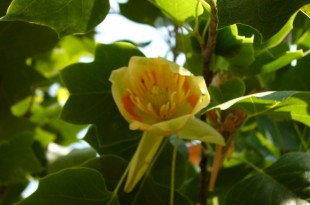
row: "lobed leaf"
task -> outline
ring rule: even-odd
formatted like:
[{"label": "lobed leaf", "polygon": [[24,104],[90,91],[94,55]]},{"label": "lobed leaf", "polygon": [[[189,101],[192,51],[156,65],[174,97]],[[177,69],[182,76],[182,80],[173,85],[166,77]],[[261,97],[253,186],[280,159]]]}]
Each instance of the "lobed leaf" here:
[{"label": "lobed leaf", "polygon": [[[57,36],[55,32],[48,28],[23,22],[0,22],[0,53],[1,59],[0,74],[2,77],[2,88],[4,91],[8,102],[12,105],[25,98],[34,92],[34,88],[46,81],[46,79],[37,71],[27,63],[26,59],[33,56],[46,51],[54,47],[57,42]],[[24,35],[20,35],[21,32]]]},{"label": "lobed leaf", "polygon": [[81,167],[79,168],[72,168],[64,170],[48,176],[39,180],[39,186],[36,192],[29,197],[16,204],[19,205],[27,205],[40,204],[53,205],[57,204],[62,205],[72,204],[79,205],[99,205],[106,204],[110,197],[112,193],[106,189],[105,181],[101,174],[97,171],[93,169]]},{"label": "lobed leaf", "polygon": [[87,33],[102,21],[106,16],[110,8],[108,0],[62,0],[64,1],[52,0],[47,1],[41,0],[13,0],[11,4],[8,9],[7,14],[0,20],[11,21],[25,21],[43,25],[47,26],[54,29],[60,37],[71,34],[76,34]]},{"label": "lobed leaf", "polygon": [[121,14],[134,21],[141,23],[146,23],[152,25],[153,25],[156,19],[160,16],[161,12],[157,7],[150,2],[149,1],[141,0],[129,0],[128,2],[124,4],[120,4],[120,8]]},{"label": "lobed leaf", "polygon": [[162,0],[155,0],[156,5],[170,17],[177,23],[181,25],[182,25],[186,22],[185,21],[191,18],[197,17],[203,13],[203,8],[200,2],[196,0],[168,0],[170,1]]},{"label": "lobed leaf", "polygon": [[286,119],[290,119],[295,120],[310,126],[310,110],[309,106],[310,98],[310,92],[288,91],[271,91],[267,92],[259,93],[241,97],[236,99],[231,100],[227,102],[211,108],[212,109],[218,108],[222,110],[225,110],[229,108],[239,108],[244,110],[250,117],[262,115],[267,115],[275,119],[282,120]]},{"label": "lobed leaf", "polygon": [[32,149],[33,139],[33,133],[29,132],[25,132],[12,137],[8,140],[2,141],[0,143],[0,184],[6,184],[14,182],[20,182],[25,180],[27,174],[32,173],[37,173],[43,170]]},{"label": "lobed leaf", "polygon": [[115,43],[117,44],[105,45],[99,44],[96,49],[95,60],[91,63],[80,63],[68,66],[68,67],[61,71],[61,76],[70,93],[70,96],[62,111],[61,118],[69,122],[77,124],[95,124],[97,130],[96,137],[98,137],[100,146],[110,146],[126,141],[130,140],[138,135],[137,133],[129,130],[128,122],[125,121],[119,112],[116,106],[111,93],[111,85],[108,79],[112,71],[113,70],[127,65],[131,56],[139,56],[144,55],[135,47],[128,43]]},{"label": "lobed leaf", "polygon": [[218,24],[219,29],[223,28],[236,23],[241,24],[247,25],[255,29],[260,33],[262,37],[262,41],[266,41],[278,32],[286,23],[292,15],[296,12],[304,5],[309,4],[310,0],[301,0],[293,2],[289,0],[284,0],[280,1],[274,0],[262,0],[258,1],[246,0],[219,0],[217,2],[218,10],[219,26]]},{"label": "lobed leaf", "polygon": [[[141,181],[135,189],[130,193],[125,193],[121,190],[119,190],[118,196],[114,196],[109,203],[105,203],[108,205],[118,204],[139,205],[148,205],[169,204],[170,200],[170,191],[169,187],[158,183],[151,175],[146,175]],[[110,190],[115,188],[119,182],[119,180],[126,168],[127,162],[121,158],[113,155],[104,155],[102,157],[88,161],[82,166],[89,167],[95,169],[101,173],[105,177],[107,186]],[[184,195],[179,192],[180,191],[175,191],[175,195],[174,204],[193,205],[193,203]],[[158,166],[154,167],[152,172],[158,172],[157,167],[158,169],[162,161],[158,161]],[[178,171],[186,171],[182,169]]]},{"label": "lobed leaf", "polygon": [[308,205],[310,196],[309,187],[310,189],[310,179],[309,175],[310,165],[310,153],[288,153],[271,166],[261,172],[256,174],[253,176],[242,181],[233,187],[233,189],[228,193],[224,205],[230,205],[234,204],[243,205],[260,205],[262,204],[267,205],[290,204],[303,204]]}]

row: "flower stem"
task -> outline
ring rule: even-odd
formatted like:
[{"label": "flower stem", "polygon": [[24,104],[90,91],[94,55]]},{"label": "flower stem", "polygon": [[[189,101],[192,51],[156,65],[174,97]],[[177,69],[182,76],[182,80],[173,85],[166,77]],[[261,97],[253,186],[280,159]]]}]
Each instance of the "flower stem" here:
[{"label": "flower stem", "polygon": [[173,205],[174,203],[174,198],[175,182],[175,173],[176,159],[178,147],[179,140],[179,136],[177,134],[176,139],[174,145],[172,160],[171,171],[171,179],[170,200],[170,205]]}]

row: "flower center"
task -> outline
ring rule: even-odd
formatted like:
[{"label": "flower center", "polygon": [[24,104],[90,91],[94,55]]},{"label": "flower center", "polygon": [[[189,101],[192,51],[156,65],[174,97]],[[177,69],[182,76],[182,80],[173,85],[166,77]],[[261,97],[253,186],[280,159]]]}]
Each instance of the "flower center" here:
[{"label": "flower center", "polygon": [[140,111],[152,116],[158,120],[162,120],[171,118],[176,112],[180,105],[185,101],[189,94],[188,81],[187,83],[186,77],[179,74],[166,71],[162,69],[155,70],[149,70],[140,76],[140,80],[136,81],[132,84],[131,89],[128,89],[130,99]]}]

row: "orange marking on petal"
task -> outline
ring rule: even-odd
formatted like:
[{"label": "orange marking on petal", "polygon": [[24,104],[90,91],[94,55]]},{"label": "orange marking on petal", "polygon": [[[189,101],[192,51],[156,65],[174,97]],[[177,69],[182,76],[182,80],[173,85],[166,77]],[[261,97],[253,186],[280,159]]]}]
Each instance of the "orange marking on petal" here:
[{"label": "orange marking on petal", "polygon": [[192,94],[188,96],[187,100],[189,104],[193,107],[195,107],[196,103],[197,104],[199,98],[200,97],[194,94]]},{"label": "orange marking on petal", "polygon": [[130,116],[134,118],[132,119],[138,120],[136,121],[141,121],[141,117],[134,112],[134,109],[135,105],[130,98],[130,96],[128,95],[124,96],[123,95],[122,100],[123,104],[125,109]]},{"label": "orange marking on petal", "polygon": [[188,79],[185,78],[185,80],[183,86],[183,87],[186,93],[189,89],[190,87],[188,80]]},{"label": "orange marking on petal", "polygon": [[157,79],[156,72],[155,70],[152,70],[151,73],[155,83],[156,81],[157,83]]}]

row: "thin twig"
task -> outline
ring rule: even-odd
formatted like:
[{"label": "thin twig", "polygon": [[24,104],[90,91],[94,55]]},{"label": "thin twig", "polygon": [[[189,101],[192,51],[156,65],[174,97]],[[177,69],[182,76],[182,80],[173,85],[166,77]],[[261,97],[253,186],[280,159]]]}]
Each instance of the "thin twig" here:
[{"label": "thin twig", "polygon": [[174,29],[173,33],[174,33],[175,44],[172,49],[173,55],[173,60],[175,63],[179,54],[179,50],[178,45],[177,37],[179,34],[179,27],[178,25],[174,25]]}]

